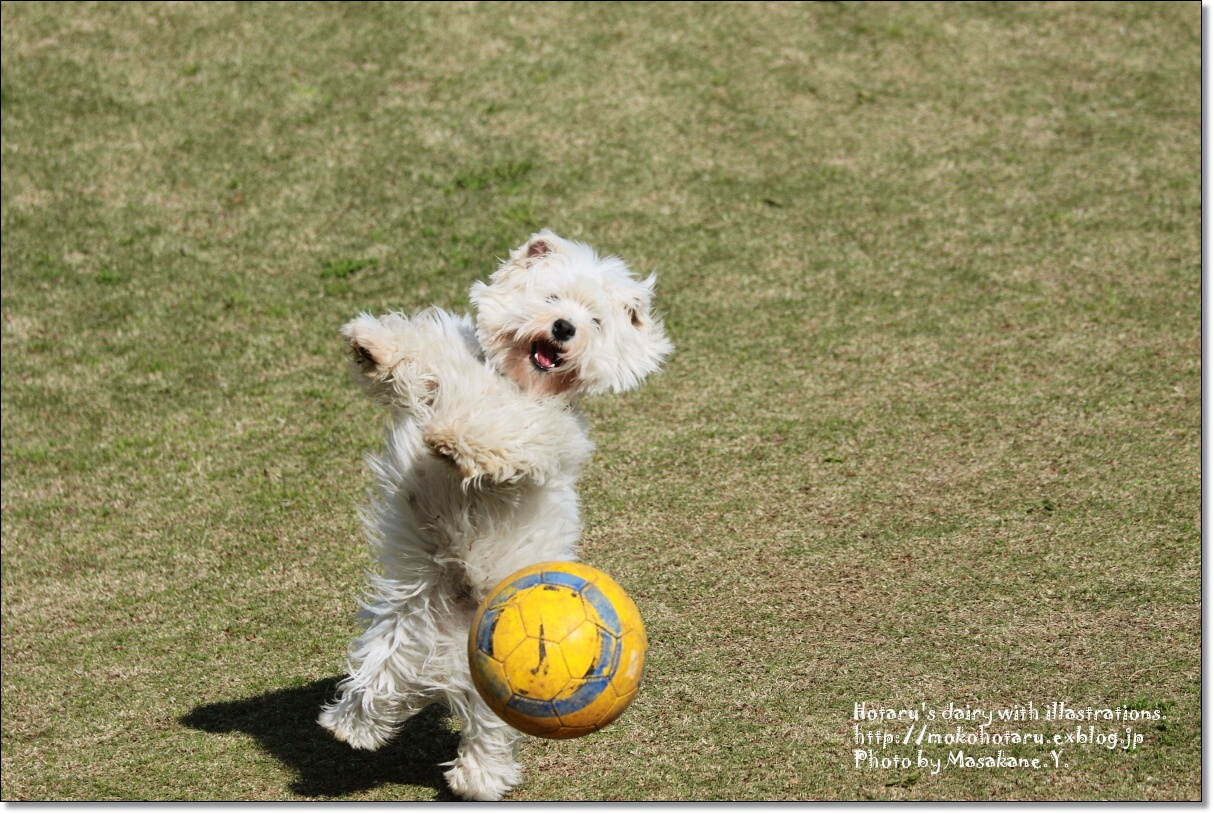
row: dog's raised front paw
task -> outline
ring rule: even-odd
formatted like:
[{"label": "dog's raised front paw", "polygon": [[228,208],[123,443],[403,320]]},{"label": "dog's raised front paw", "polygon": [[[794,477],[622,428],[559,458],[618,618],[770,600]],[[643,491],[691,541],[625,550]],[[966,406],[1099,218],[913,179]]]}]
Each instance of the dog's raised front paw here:
[{"label": "dog's raised front paw", "polygon": [[423,433],[423,440],[433,453],[455,467],[465,481],[476,482],[486,481],[495,484],[517,483],[524,475],[524,471],[510,460],[506,451],[481,444],[449,427],[430,427]]},{"label": "dog's raised front paw", "polygon": [[404,409],[413,410],[432,403],[437,382],[435,376],[421,361],[425,356],[427,338],[422,328],[398,314],[390,314],[378,319],[365,313],[343,326],[341,332],[350,347],[351,368],[356,378],[373,399]]}]

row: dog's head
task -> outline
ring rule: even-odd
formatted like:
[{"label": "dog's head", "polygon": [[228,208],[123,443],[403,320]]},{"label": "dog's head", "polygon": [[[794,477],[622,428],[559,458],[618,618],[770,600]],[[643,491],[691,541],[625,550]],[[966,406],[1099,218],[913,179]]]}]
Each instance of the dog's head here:
[{"label": "dog's head", "polygon": [[543,395],[587,395],[632,390],[674,350],[651,306],[656,275],[639,281],[619,258],[598,256],[589,246],[561,238],[544,229],[514,251],[486,283],[476,282],[469,295],[476,310],[477,337],[491,362],[524,390]]}]

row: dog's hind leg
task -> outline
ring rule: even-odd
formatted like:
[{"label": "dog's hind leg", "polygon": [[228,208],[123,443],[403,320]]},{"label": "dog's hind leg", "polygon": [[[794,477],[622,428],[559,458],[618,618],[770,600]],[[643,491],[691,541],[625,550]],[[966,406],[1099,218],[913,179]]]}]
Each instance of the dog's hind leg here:
[{"label": "dog's hind leg", "polygon": [[443,774],[451,790],[464,799],[489,801],[498,800],[521,781],[521,769],[516,757],[517,746],[521,733],[501,720],[485,703],[473,688],[466,691],[448,690],[446,699],[449,706],[462,720],[461,740],[456,759],[442,765],[450,768]]},{"label": "dog's hind leg", "polygon": [[[430,704],[428,699],[415,697],[403,699],[390,697],[355,686],[343,686],[337,700],[323,708],[318,722],[338,739],[357,749],[375,750],[387,743],[399,730],[407,720]],[[354,677],[348,677],[341,683],[344,685]]]},{"label": "dog's hind leg", "polygon": [[351,647],[351,668],[348,676],[339,683],[337,699],[323,708],[318,722],[338,739],[358,749],[375,750],[387,743],[408,719],[437,699],[413,675],[415,663],[423,660],[411,651],[417,644],[401,637],[398,617],[389,615],[376,618]]}]

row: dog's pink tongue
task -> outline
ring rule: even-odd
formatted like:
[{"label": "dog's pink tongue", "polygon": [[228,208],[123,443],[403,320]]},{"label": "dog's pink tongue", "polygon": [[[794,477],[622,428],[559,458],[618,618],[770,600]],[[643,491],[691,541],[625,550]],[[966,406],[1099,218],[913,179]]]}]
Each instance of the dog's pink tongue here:
[{"label": "dog's pink tongue", "polygon": [[540,366],[546,368],[550,368],[555,365],[555,361],[548,348],[544,343],[540,343],[537,347],[536,352],[536,359]]}]

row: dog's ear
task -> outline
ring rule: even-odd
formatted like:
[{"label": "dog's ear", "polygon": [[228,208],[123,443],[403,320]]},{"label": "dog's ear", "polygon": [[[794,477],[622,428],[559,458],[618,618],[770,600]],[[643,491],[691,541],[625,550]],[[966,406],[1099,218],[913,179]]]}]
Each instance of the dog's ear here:
[{"label": "dog's ear", "polygon": [[512,260],[525,267],[536,261],[553,253],[556,249],[556,244],[560,239],[548,229],[544,229],[532,235],[522,246],[510,252]]},{"label": "dog's ear", "polygon": [[533,259],[545,256],[552,252],[552,248],[549,242],[542,238],[537,238],[528,243],[526,247],[526,258]]},{"label": "dog's ear", "polygon": [[625,309],[633,327],[640,329],[644,327],[647,321],[644,316],[649,312],[656,282],[656,274],[651,273],[648,277],[640,281],[633,296],[625,304]]}]

